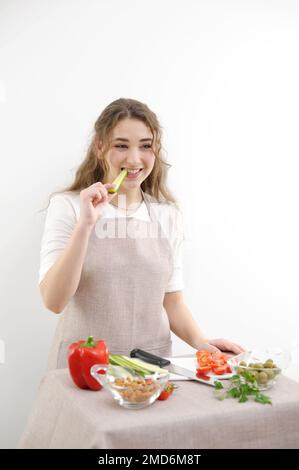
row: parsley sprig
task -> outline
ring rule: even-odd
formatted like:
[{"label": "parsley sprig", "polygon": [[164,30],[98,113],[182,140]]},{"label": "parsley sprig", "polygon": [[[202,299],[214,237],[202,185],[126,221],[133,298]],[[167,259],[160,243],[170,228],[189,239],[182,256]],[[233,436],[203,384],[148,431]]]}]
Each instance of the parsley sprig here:
[{"label": "parsley sprig", "polygon": [[229,388],[225,389],[220,381],[215,381],[215,390],[214,392],[217,399],[222,400],[229,397],[239,399],[237,400],[241,403],[247,402],[250,396],[254,397],[255,401],[262,404],[272,404],[271,398],[261,393],[258,388],[258,385],[254,376],[249,372],[245,371],[241,378],[239,375],[235,375],[230,379],[230,383]]}]

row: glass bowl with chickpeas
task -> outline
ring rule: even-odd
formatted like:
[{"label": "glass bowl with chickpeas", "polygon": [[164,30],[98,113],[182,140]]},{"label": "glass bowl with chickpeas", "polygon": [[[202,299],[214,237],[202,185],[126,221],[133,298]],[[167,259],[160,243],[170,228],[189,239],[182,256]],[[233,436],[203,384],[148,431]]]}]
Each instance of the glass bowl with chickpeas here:
[{"label": "glass bowl with chickpeas", "polygon": [[101,384],[103,388],[107,390],[117,402],[122,407],[130,409],[139,409],[144,408],[154,403],[161,393],[169,379],[169,372],[161,373],[156,372],[145,376],[140,375],[135,372],[119,366],[108,365],[96,365],[91,368],[91,375]]},{"label": "glass bowl with chickpeas", "polygon": [[266,349],[255,349],[251,351],[246,351],[230,359],[228,363],[234,373],[240,375],[241,381],[248,382],[254,382],[261,391],[269,389],[274,385],[281,374],[288,366],[290,362],[290,353],[286,350],[279,348],[270,348]]}]

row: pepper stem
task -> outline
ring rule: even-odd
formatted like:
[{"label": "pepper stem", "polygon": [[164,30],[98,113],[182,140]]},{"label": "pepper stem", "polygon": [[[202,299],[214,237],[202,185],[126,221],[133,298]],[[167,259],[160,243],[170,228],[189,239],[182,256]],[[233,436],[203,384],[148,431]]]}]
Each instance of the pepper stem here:
[{"label": "pepper stem", "polygon": [[82,347],[92,348],[96,347],[96,343],[94,341],[93,336],[89,336],[87,340],[83,345],[82,343]]}]

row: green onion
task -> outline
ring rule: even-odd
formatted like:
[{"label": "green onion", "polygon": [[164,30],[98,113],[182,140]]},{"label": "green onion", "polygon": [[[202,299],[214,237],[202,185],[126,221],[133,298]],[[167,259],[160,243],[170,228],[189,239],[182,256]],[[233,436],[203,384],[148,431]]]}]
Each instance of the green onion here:
[{"label": "green onion", "polygon": [[122,355],[118,355],[110,354],[109,359],[110,364],[120,366],[132,371],[136,374],[143,376],[149,375],[157,372],[162,373],[167,373],[168,371],[155,366],[151,364],[146,363],[140,360],[130,358],[126,356]]},{"label": "green onion", "polygon": [[114,187],[108,189],[108,193],[116,193],[120,187],[122,183],[126,176],[127,176],[128,172],[126,169],[123,169],[116,178],[113,182]]}]

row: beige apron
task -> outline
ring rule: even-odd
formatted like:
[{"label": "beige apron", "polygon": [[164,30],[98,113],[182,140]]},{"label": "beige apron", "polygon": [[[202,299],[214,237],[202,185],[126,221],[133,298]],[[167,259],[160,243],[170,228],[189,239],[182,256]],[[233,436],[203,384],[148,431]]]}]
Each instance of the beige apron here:
[{"label": "beige apron", "polygon": [[[128,355],[133,348],[140,348],[158,355],[171,356],[171,338],[168,318],[163,303],[166,287],[173,270],[173,259],[170,245],[150,204],[152,198],[148,194],[141,192],[150,216],[150,222],[143,221],[128,217],[110,219],[100,218],[91,234],[79,284],[76,292],[69,302],[58,323],[49,359],[49,369],[53,369],[67,367],[67,349],[69,344],[92,335],[96,339],[105,339],[110,352]],[[108,232],[110,236],[103,237],[103,233]]]}]

